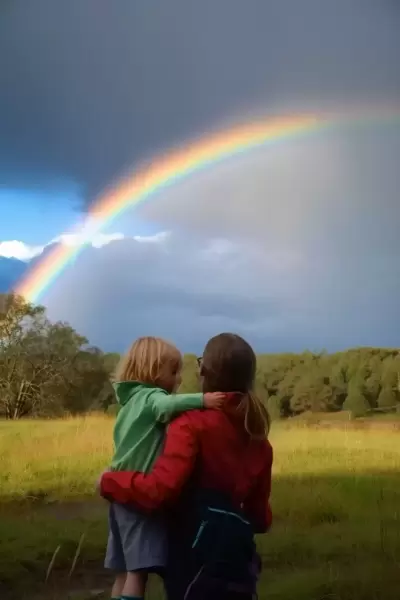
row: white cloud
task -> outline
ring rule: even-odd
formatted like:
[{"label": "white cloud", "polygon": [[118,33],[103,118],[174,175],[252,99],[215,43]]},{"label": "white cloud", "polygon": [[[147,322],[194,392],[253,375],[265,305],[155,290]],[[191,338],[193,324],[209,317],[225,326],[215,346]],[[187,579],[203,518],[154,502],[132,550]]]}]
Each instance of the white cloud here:
[{"label": "white cloud", "polygon": [[74,234],[70,233],[71,234],[63,234],[53,239],[48,245],[55,243],[60,243],[67,246],[77,246],[85,244],[90,245],[96,248],[99,248],[113,241],[120,240],[124,239],[125,236],[121,233],[115,233],[105,234],[99,233],[93,234],[89,239],[86,234],[82,233],[78,233]]},{"label": "white cloud", "polygon": [[[98,249],[115,241],[119,241],[130,238],[121,233],[95,233],[89,238],[87,233],[67,233],[56,237],[49,242],[43,245],[30,245],[18,240],[4,241],[0,243],[0,256],[7,258],[14,258],[19,260],[28,262],[33,258],[40,256],[45,249],[50,246],[57,243],[68,246],[76,246],[87,245]],[[161,232],[150,236],[134,236],[131,238],[138,242],[151,244],[164,242],[169,237],[169,232]]]},{"label": "white cloud", "polygon": [[21,241],[15,240],[7,241],[0,242],[0,256],[6,258],[15,258],[22,261],[28,261],[35,257],[39,255],[43,252],[44,246],[31,246]]},{"label": "white cloud", "polygon": [[168,231],[162,231],[152,235],[146,236],[136,235],[131,238],[140,243],[152,243],[159,244],[165,242],[170,236],[170,232]]}]

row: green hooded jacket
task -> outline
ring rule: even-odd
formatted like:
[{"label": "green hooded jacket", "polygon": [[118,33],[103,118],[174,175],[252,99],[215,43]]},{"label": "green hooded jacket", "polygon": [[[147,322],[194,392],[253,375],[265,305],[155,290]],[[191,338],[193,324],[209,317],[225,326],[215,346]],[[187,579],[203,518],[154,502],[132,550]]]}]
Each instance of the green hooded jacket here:
[{"label": "green hooded jacket", "polygon": [[115,382],[114,388],[120,408],[117,417],[114,430],[114,441],[115,451],[111,466],[111,470],[132,470],[144,472],[149,472],[162,449],[166,426],[174,416],[189,410],[203,408],[203,394],[168,394],[165,390],[146,384],[135,382]]}]

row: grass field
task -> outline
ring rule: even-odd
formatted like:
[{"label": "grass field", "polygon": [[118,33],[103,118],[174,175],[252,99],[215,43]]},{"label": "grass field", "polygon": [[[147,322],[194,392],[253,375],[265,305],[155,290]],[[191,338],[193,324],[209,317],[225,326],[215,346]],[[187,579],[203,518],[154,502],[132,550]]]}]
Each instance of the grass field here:
[{"label": "grass field", "polygon": [[[340,425],[330,428],[275,426],[271,434],[275,452],[273,495],[274,526],[271,533],[258,539],[263,558],[264,570],[259,596],[271,600],[398,600],[400,581],[400,431],[378,425],[366,428]],[[73,591],[73,598],[82,600],[91,597],[85,589],[102,590],[108,583],[101,568],[106,534],[106,506],[94,497],[94,484],[99,474],[110,461],[112,419],[92,416],[85,419],[58,421],[28,421],[13,423],[0,422],[0,595],[1,599],[15,598],[33,598],[33,590],[38,590],[38,598],[68,598],[67,590]],[[43,586],[49,564],[51,572],[45,590]],[[163,596],[156,588],[151,595],[152,600]]]}]

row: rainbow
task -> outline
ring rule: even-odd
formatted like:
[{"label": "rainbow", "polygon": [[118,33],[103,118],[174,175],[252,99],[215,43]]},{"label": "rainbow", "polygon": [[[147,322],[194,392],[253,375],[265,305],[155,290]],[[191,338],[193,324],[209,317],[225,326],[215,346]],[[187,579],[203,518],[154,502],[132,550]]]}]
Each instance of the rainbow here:
[{"label": "rainbow", "polygon": [[81,241],[80,245],[72,246],[60,243],[33,266],[26,276],[20,281],[14,291],[30,302],[37,302],[44,293],[76,257],[90,240],[93,235],[100,232],[125,210],[149,200],[168,186],[235,156],[246,153],[266,145],[289,140],[338,125],[364,124],[373,121],[400,121],[400,109],[386,109],[348,112],[344,115],[300,115],[270,118],[263,120],[244,124],[197,139],[190,144],[170,151],[154,159],[151,164],[143,167],[104,193],[90,208],[84,223],[69,233],[78,234]]}]

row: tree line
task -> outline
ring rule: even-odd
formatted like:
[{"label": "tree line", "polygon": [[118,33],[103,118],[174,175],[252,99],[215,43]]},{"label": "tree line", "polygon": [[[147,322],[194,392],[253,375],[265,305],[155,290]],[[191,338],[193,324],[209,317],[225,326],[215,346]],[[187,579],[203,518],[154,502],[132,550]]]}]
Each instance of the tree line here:
[{"label": "tree line", "polygon": [[[358,348],[331,354],[326,352],[314,353],[306,351],[300,354],[262,354],[257,357],[256,391],[267,406],[273,419],[294,417],[306,412],[317,413],[346,411],[355,418],[374,413],[389,413],[400,412],[400,349]],[[196,357],[186,355],[182,387],[186,391],[198,389],[196,373]]]},{"label": "tree line", "polygon": [[[104,353],[99,348],[90,346],[87,339],[76,332],[69,324],[61,322],[53,323],[47,318],[44,307],[36,306],[13,294],[1,294],[0,299],[0,417],[8,419],[27,417],[55,417],[99,410],[110,411],[115,403],[111,382],[120,355],[113,353]],[[258,354],[256,390],[267,406],[273,418],[289,418],[305,412],[317,413],[347,411],[354,417],[361,417],[372,412],[400,412],[400,349],[360,348],[332,354],[305,352],[301,354]],[[196,355],[186,354],[184,360],[181,391],[200,391]]]}]

